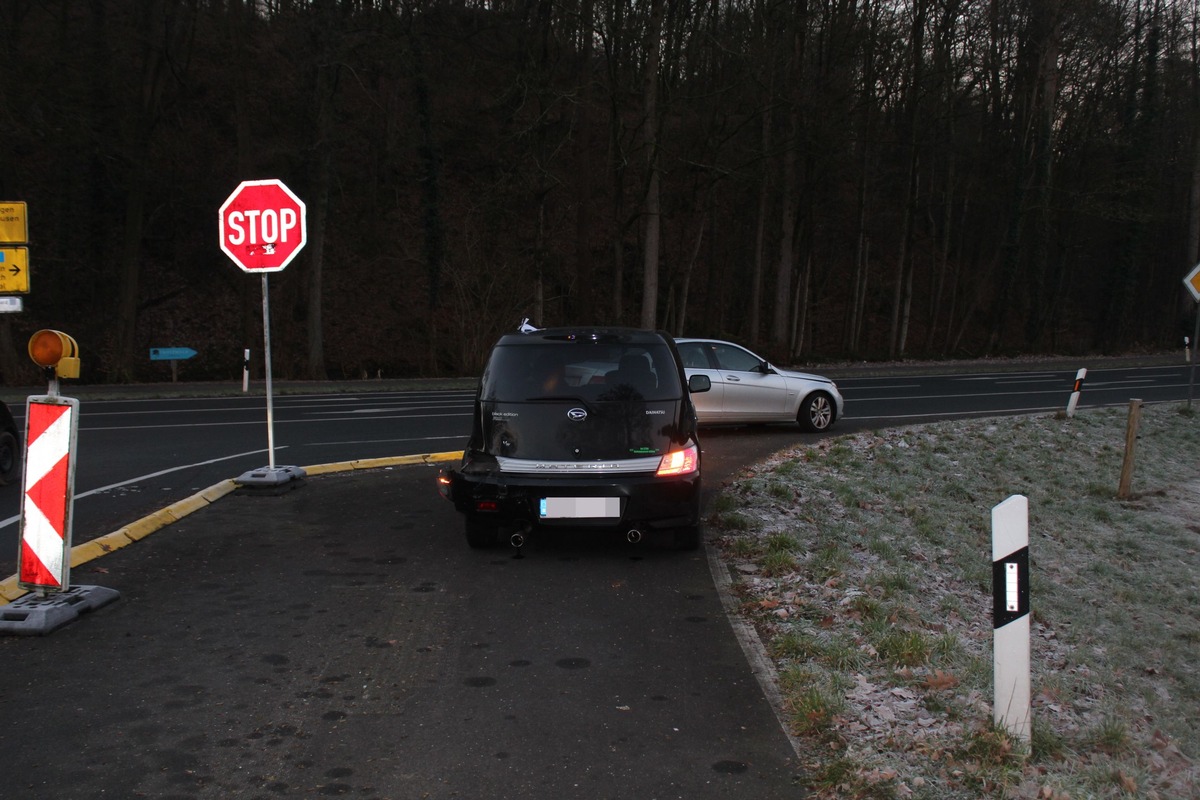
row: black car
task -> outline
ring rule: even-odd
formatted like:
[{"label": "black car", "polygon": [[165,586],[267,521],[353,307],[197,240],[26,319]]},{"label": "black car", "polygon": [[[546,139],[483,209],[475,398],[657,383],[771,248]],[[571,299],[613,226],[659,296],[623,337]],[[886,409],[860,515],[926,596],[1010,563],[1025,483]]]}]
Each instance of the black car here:
[{"label": "black car", "polygon": [[19,480],[20,450],[20,436],[12,414],[6,403],[0,400],[0,485],[5,485]]},{"label": "black car", "polygon": [[689,393],[710,389],[710,379],[699,375],[689,386],[672,338],[665,333],[624,328],[552,328],[504,335],[493,347],[478,387],[472,432],[460,466],[439,476],[442,492],[465,517],[466,540],[473,547],[489,547],[504,533],[518,547],[530,531],[595,529],[621,532],[634,543],[649,531],[672,531],[677,546],[694,549],[699,543],[700,505],[700,451],[695,410]]}]

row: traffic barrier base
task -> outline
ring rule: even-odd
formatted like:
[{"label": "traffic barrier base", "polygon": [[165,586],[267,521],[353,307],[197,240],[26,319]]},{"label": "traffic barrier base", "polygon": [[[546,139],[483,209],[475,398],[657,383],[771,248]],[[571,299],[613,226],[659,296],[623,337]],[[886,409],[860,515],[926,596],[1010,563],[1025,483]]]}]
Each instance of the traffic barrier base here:
[{"label": "traffic barrier base", "polygon": [[270,466],[248,471],[234,480],[239,487],[250,487],[273,488],[302,482],[306,475],[304,468],[296,466]]},{"label": "traffic barrier base", "polygon": [[75,585],[64,591],[46,595],[28,594],[0,608],[0,634],[13,635],[45,635],[75,620],[83,614],[97,609],[120,598],[119,592],[107,587],[84,585]]}]

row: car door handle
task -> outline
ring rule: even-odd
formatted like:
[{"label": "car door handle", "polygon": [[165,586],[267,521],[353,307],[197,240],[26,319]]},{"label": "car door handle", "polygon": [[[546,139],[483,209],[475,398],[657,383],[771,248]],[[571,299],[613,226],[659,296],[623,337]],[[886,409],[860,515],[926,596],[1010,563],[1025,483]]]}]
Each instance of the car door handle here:
[{"label": "car door handle", "polygon": [[740,382],[740,378],[736,376],[730,375],[726,375],[726,381],[731,382]]}]

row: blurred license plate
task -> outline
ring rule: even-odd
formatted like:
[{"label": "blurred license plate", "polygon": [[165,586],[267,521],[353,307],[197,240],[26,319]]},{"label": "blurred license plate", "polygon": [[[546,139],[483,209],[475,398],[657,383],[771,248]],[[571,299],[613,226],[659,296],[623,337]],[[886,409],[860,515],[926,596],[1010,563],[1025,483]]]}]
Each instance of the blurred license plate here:
[{"label": "blurred license plate", "polygon": [[620,498],[614,497],[583,497],[579,498],[563,497],[553,497],[540,500],[540,518],[620,518]]}]

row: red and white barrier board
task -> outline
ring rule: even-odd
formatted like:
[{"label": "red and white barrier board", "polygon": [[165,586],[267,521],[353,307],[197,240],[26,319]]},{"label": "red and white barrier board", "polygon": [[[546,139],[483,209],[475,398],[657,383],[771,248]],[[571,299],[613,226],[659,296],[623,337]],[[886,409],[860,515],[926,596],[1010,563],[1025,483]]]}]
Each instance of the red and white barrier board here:
[{"label": "red and white barrier board", "polygon": [[26,420],[26,454],[24,472],[18,578],[19,585],[26,589],[57,592],[69,589],[71,526],[74,495],[74,458],[78,421],[78,403],[77,399],[55,396],[28,397]]}]

